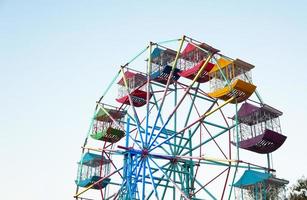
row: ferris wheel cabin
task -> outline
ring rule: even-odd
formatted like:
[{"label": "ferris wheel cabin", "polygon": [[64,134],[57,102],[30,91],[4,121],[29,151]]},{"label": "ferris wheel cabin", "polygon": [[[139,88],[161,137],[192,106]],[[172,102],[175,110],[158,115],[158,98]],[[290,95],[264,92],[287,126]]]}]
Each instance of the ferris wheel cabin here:
[{"label": "ferris wheel cabin", "polygon": [[281,130],[279,116],[281,116],[282,112],[272,107],[265,104],[263,106],[259,107],[249,103],[245,102],[240,108],[237,115],[239,124],[238,128],[239,132],[239,139],[238,143],[239,147],[244,149],[263,154],[272,152],[278,149],[285,141],[287,137],[281,134]]},{"label": "ferris wheel cabin", "polygon": [[[130,71],[126,71],[124,74],[125,78],[127,82],[127,89],[125,83],[124,78],[123,78],[118,82],[119,88],[118,93],[118,97],[116,100],[117,102],[128,105],[131,105],[129,98],[130,95],[133,106],[138,107],[144,106],[146,103],[147,94],[146,87],[146,83],[147,79],[146,76],[140,73],[135,73]],[[149,97],[151,98],[152,94],[150,92]]]},{"label": "ferris wheel cabin", "polygon": [[118,109],[120,108],[113,109],[109,108],[102,107],[104,108],[99,108],[94,117],[94,123],[93,125],[91,137],[96,140],[107,141],[105,142],[115,143],[125,136],[125,132],[123,131],[122,124],[123,119],[127,113],[123,110]]},{"label": "ferris wheel cabin", "polygon": [[[169,49],[162,49],[158,47],[156,48],[155,48],[151,55],[151,57],[152,71],[150,76],[151,80],[161,83],[165,85],[166,84],[171,72],[173,63],[177,54],[176,51]],[[178,73],[181,71],[177,68],[175,68],[175,69],[172,76],[170,80],[170,84],[171,84],[175,81],[177,81],[180,77]]]},{"label": "ferris wheel cabin", "polygon": [[109,184],[111,179],[109,178],[102,178],[106,176],[110,173],[110,160],[108,160],[101,155],[99,155],[87,152],[88,153],[85,153],[81,160],[78,164],[78,176],[76,182],[77,186],[82,187],[87,187],[95,183],[97,184],[93,185],[92,189],[101,189],[105,187]]},{"label": "ferris wheel cabin", "polygon": [[235,95],[235,99],[230,103],[239,103],[248,99],[252,95],[256,88],[256,86],[251,83],[251,76],[250,72],[254,67],[254,66],[239,59],[233,60],[226,58],[222,57],[217,60],[217,62],[209,73],[210,81],[209,80],[211,92],[207,94],[214,98],[222,99],[226,101]]},{"label": "ferris wheel cabin", "polygon": [[[194,44],[188,43],[187,45],[181,54],[181,57],[178,63],[179,66],[182,71],[179,74],[180,76],[193,80],[201,68],[205,63],[205,62],[208,57],[209,52],[213,53],[213,54],[219,51],[220,50],[215,49],[212,47],[204,43],[202,43],[197,46]],[[208,74],[214,66],[213,62],[208,62],[208,63],[202,73],[198,78],[196,81],[200,83],[204,83],[209,81],[209,77]]]},{"label": "ferris wheel cabin", "polygon": [[290,181],[284,179],[276,178],[276,176],[270,173],[247,169],[239,179],[234,185],[234,187],[239,188],[245,191],[245,193],[241,193],[242,197],[242,199],[249,199],[249,198],[262,200],[263,199],[272,199],[269,197],[277,197],[280,192],[280,189],[283,189],[289,182]]}]

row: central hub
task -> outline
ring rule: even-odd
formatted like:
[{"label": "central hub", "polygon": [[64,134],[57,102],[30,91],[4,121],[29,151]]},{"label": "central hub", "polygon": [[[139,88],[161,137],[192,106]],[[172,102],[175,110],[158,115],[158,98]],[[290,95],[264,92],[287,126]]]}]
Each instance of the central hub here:
[{"label": "central hub", "polygon": [[143,159],[145,156],[146,158],[149,153],[148,149],[143,149],[142,151],[142,155]]},{"label": "central hub", "polygon": [[171,164],[176,165],[178,163],[178,159],[175,157],[174,157],[170,159]]}]

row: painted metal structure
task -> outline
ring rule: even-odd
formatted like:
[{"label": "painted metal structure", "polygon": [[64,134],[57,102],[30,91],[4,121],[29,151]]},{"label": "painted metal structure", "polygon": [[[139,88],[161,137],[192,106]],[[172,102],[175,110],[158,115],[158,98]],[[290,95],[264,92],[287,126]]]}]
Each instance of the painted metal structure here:
[{"label": "painted metal structure", "polygon": [[[243,112],[248,102],[254,102],[254,111],[247,114],[259,117],[257,110],[261,113],[265,106],[252,82],[250,71],[254,66],[239,59],[232,59],[223,55],[216,48],[183,35],[181,39],[170,40],[157,43],[150,42],[148,46],[144,49],[120,69],[96,104],[88,133],[83,144],[77,179],[76,199],[141,199],[186,199],[246,199],[243,191],[254,186],[255,190],[260,183],[267,183],[276,178],[274,174],[275,170],[271,168],[270,153],[280,147],[284,141],[277,147],[273,147],[268,151],[251,150],[244,146],[243,124],[251,126],[276,118],[273,111],[270,118],[262,118],[251,123],[247,122],[248,116]],[[266,153],[268,160],[265,166],[243,160],[240,156],[240,148],[246,149],[259,153]],[[88,176],[90,180],[84,184],[80,184],[85,173],[82,169],[90,163],[84,159],[88,154],[95,158],[99,157],[100,161],[90,162],[97,164],[99,173],[95,174],[95,178]],[[249,148],[259,146],[258,135],[251,131]],[[261,139],[272,138],[266,132],[275,130],[266,128]],[[262,177],[261,181],[252,178],[251,172],[258,173]],[[249,186],[240,184],[246,177],[248,173]],[[237,188],[242,191],[239,196],[232,191]],[[118,97],[114,96],[117,84],[119,88]],[[257,193],[255,196],[259,199],[266,197]],[[103,166],[108,166],[110,170],[106,172]],[[281,188],[287,183],[280,181],[284,184],[278,184]],[[256,96],[256,100],[250,100],[252,96]],[[262,195],[266,190],[260,190]],[[234,117],[228,118],[232,113]]]}]

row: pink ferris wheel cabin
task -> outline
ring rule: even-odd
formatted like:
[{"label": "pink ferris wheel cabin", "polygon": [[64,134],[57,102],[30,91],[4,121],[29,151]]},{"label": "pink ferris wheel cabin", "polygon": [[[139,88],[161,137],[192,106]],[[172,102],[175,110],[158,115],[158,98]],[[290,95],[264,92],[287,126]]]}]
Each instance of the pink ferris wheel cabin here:
[{"label": "pink ferris wheel cabin", "polygon": [[[147,94],[146,87],[146,83],[147,79],[146,76],[140,73],[135,73],[130,71],[126,71],[123,78],[118,82],[119,88],[118,93],[118,97],[116,101],[123,104],[131,105],[131,104],[136,107],[140,107],[145,105],[146,103]],[[149,94],[149,98],[151,98],[152,94],[150,92]]]},{"label": "pink ferris wheel cabin", "polygon": [[[187,45],[181,54],[181,57],[178,63],[179,67],[182,71],[178,74],[181,76],[192,80],[194,79],[201,68],[205,63],[207,58],[208,58],[209,52],[213,54],[218,52],[219,50],[215,49],[212,47],[204,43],[197,45],[193,43],[188,43]],[[209,77],[208,74],[214,66],[214,64],[213,63],[209,61],[201,75],[199,77],[196,81],[202,83],[209,81]]]}]

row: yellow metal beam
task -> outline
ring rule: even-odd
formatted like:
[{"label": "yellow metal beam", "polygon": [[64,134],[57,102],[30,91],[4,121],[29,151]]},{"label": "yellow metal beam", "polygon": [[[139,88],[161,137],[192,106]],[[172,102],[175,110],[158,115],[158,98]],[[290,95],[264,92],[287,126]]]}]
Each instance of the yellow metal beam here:
[{"label": "yellow metal beam", "polygon": [[207,112],[204,114],[203,114],[201,118],[204,118],[212,114],[223,107],[227,104],[231,102],[231,101],[235,99],[235,96],[233,96],[230,98],[222,104],[216,108]]},{"label": "yellow metal beam", "polygon": [[84,193],[90,189],[95,185],[99,183],[105,179],[118,172],[124,168],[122,166],[121,168],[115,171],[104,177],[103,177],[97,181],[90,185],[80,192],[76,194],[75,194],[74,198],[78,197],[82,194]]},{"label": "yellow metal beam", "polygon": [[172,68],[172,70],[174,70],[177,64],[178,59],[180,55],[180,52],[182,48],[183,44],[185,40],[185,36],[184,36],[179,40],[181,40],[180,45],[175,58]]},{"label": "yellow metal beam", "polygon": [[200,69],[192,81],[191,86],[193,86],[196,81],[203,72],[205,68],[213,56],[215,54],[213,53],[210,52],[210,53],[203,65],[202,65]]},{"label": "yellow metal beam", "polygon": [[103,110],[111,119],[118,127],[121,127],[117,122],[111,115],[102,105],[98,103],[99,108]]},{"label": "yellow metal beam", "polygon": [[228,162],[226,163],[233,162],[240,162],[239,160],[227,159],[216,158],[212,157],[202,156],[198,157],[188,156],[180,156],[178,157],[184,159],[188,159],[203,160],[211,161],[222,162]]}]

